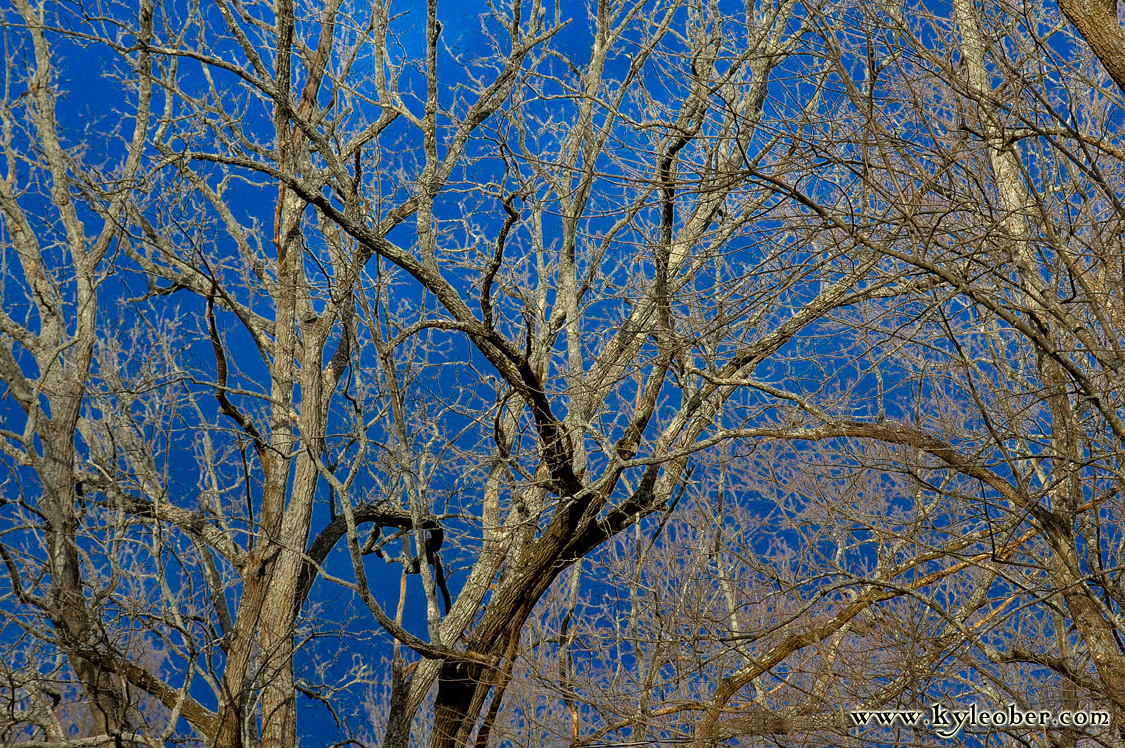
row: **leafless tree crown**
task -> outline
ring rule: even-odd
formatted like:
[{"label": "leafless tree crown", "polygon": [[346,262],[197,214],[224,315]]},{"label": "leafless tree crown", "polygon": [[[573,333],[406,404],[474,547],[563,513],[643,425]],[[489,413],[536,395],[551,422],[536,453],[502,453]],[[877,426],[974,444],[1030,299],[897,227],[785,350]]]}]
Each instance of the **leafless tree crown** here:
[{"label": "leafless tree crown", "polygon": [[[220,748],[690,745],[1119,746],[1125,744],[1125,460],[1125,35],[1115,3],[840,0],[418,3],[14,0],[0,10],[5,67],[0,102],[0,743],[42,748],[187,744]],[[855,711],[924,710],[936,705],[1108,714],[1108,724],[967,726],[952,738],[931,727],[856,725]]]}]

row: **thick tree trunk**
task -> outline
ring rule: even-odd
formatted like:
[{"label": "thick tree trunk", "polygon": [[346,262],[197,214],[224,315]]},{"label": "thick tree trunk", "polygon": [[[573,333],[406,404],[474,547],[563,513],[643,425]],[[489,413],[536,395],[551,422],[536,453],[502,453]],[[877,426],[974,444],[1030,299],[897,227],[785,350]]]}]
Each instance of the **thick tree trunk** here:
[{"label": "thick tree trunk", "polygon": [[1059,0],[1059,6],[1063,13],[1087,42],[1096,56],[1106,69],[1112,79],[1121,91],[1125,94],[1125,30],[1122,29],[1116,0]]},{"label": "thick tree trunk", "polygon": [[122,695],[115,675],[78,653],[89,647],[98,645],[99,634],[93,626],[84,595],[80,564],[76,542],[76,519],[74,511],[74,447],[69,439],[51,440],[45,443],[43,463],[40,473],[44,491],[43,509],[47,520],[46,536],[48,560],[52,584],[49,614],[57,638],[86,694],[91,717],[93,734],[114,734],[125,725],[127,704]]}]

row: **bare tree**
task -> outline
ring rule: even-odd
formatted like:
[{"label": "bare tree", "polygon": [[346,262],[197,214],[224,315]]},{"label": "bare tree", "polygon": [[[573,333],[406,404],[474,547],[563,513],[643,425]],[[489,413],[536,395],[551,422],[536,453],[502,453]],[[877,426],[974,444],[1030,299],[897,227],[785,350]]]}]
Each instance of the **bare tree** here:
[{"label": "bare tree", "polygon": [[[5,276],[0,324],[0,369],[10,404],[3,434],[3,450],[18,492],[8,503],[3,553],[11,584],[9,601],[39,610],[52,623],[53,639],[88,698],[94,734],[118,733],[127,728],[130,706],[103,654],[131,644],[117,639],[104,626],[102,605],[107,591],[93,576],[104,569],[105,556],[92,562],[79,543],[85,489],[80,477],[84,450],[79,434],[95,360],[104,297],[100,288],[111,276],[131,184],[142,177],[152,97],[151,54],[139,49],[130,60],[140,73],[121,93],[122,125],[97,145],[113,142],[122,158],[85,167],[82,144],[73,144],[59,117],[55,48],[42,9],[21,1],[2,13],[8,53],[25,64],[7,69],[1,127],[6,172],[0,183]],[[9,674],[9,698],[25,697],[25,715],[43,715],[42,690],[34,683],[24,688],[25,674]],[[34,549],[32,571],[21,573],[15,554],[15,539],[22,536]],[[152,8],[145,2],[135,20],[137,40],[152,33]],[[50,723],[35,717],[32,721],[50,733]]]},{"label": "bare tree", "polygon": [[[884,741],[886,733],[857,734],[844,712],[983,698],[1034,708],[1109,709],[1114,731],[1000,730],[1003,739],[1114,743],[1125,717],[1118,567],[1118,294],[1117,92],[1098,77],[1113,43],[1077,37],[1051,7],[954,4],[946,11],[881,3],[819,4],[592,3],[578,13],[538,1],[490,4],[471,22],[431,0],[415,16],[382,4],[225,3],[76,9],[20,2],[3,19],[14,53],[2,114],[7,173],[0,190],[5,268],[0,369],[12,406],[3,437],[10,478],[4,518],[5,623],[15,658],[4,675],[8,732],[52,745],[190,740],[224,748],[297,745],[299,704],[313,706],[349,740],[369,689],[384,685],[378,740],[384,746],[567,742]],[[80,135],[59,112],[67,53],[104,63],[127,127]],[[81,687],[93,721],[83,735],[67,735],[56,704],[71,679]],[[346,657],[338,643],[386,655],[387,671]],[[1088,10],[1061,8],[1086,37]]]},{"label": "bare tree", "polygon": [[[935,729],[855,727],[846,711],[974,704],[1048,710],[1103,710],[1113,723],[1096,727],[968,726],[959,738],[967,744],[1116,745],[1121,739],[1120,455],[1118,382],[1120,237],[1119,90],[1107,84],[1097,57],[1082,54],[1084,44],[1052,7],[955,4],[946,12],[865,2],[851,19],[825,14],[809,21],[825,51],[823,106],[794,121],[809,162],[748,166],[747,173],[815,225],[831,226],[885,259],[866,282],[878,287],[818,325],[821,340],[808,335],[740,383],[768,399],[725,403],[725,415],[742,423],[740,445],[710,462],[684,503],[688,513],[621,543],[602,569],[555,591],[555,603],[529,632],[523,664],[528,702],[506,725],[515,743],[589,745],[621,739],[704,745],[731,739],[753,744],[947,744]],[[601,599],[595,593],[599,573],[615,580]],[[557,672],[558,688],[542,687]]]}]

